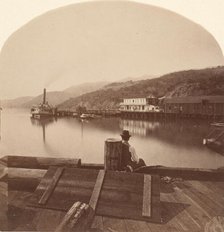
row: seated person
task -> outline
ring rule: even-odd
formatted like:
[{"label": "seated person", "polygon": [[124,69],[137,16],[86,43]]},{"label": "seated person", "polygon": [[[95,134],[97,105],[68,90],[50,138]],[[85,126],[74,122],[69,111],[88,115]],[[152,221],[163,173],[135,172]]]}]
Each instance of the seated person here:
[{"label": "seated person", "polygon": [[139,159],[134,148],[128,142],[131,136],[128,130],[123,130],[122,135],[121,133],[122,141],[122,157],[121,164],[122,170],[126,170],[127,171],[132,172],[136,169],[146,165],[143,159]]}]

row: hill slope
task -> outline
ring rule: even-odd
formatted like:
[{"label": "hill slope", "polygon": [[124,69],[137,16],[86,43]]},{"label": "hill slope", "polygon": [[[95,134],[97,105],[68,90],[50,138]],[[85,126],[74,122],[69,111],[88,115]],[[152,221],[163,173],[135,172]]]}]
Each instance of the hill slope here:
[{"label": "hill slope", "polygon": [[[68,93],[67,93],[60,91],[56,91],[52,92],[48,92],[47,95],[47,100],[50,105],[56,105],[61,103],[69,99],[72,96]],[[21,106],[26,107],[32,107],[32,105],[36,105],[42,102],[43,100],[43,94],[42,94],[35,97],[29,101],[26,102]]]},{"label": "hill slope", "polygon": [[25,97],[21,97],[14,99],[2,100],[1,103],[0,107],[1,105],[4,108],[18,108],[22,106],[27,102],[32,100],[33,98],[34,97],[27,96]]},{"label": "hill slope", "polygon": [[78,85],[73,86],[66,89],[63,91],[70,94],[74,97],[87,93],[95,91],[103,87],[109,83],[110,82],[94,82],[96,83],[88,82],[90,83],[85,83]]},{"label": "hill slope", "polygon": [[199,70],[191,70],[172,73],[163,76],[158,78],[148,80],[144,80],[135,82],[126,82],[126,86],[124,83],[116,83],[108,85],[104,88],[100,90],[85,94],[76,98],[72,98],[66,101],[58,106],[60,108],[64,108],[75,109],[79,105],[83,105],[90,109],[98,109],[113,108],[117,107],[123,98],[136,97],[145,97],[152,94],[158,97],[164,97],[162,96],[170,97],[177,96],[181,97],[186,96],[218,95],[224,95],[224,67],[218,67],[216,68],[211,68]]},{"label": "hill slope", "polygon": [[[52,105],[57,105],[73,97],[73,98],[86,93],[98,90],[107,84],[109,83],[107,82],[98,82],[92,83],[88,82],[90,83],[85,83],[78,85],[73,86],[64,90],[65,91],[53,91],[47,92],[47,101]],[[32,107],[32,105],[35,105],[41,103],[43,99],[43,94],[42,94],[35,97],[22,97],[14,99],[6,100],[2,100],[0,104],[4,107],[16,108],[23,107]]]}]

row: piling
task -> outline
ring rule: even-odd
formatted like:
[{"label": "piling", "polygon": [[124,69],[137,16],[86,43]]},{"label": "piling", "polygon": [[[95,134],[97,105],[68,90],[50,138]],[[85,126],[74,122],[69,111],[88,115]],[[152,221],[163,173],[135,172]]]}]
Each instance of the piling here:
[{"label": "piling", "polygon": [[104,153],[104,169],[107,170],[121,170],[121,164],[122,148],[122,144],[121,140],[116,139],[112,138],[108,138],[105,142]]}]

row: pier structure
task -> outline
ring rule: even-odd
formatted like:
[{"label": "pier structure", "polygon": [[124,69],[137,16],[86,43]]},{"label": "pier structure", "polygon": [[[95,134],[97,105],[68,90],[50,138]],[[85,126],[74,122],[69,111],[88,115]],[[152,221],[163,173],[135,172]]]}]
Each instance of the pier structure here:
[{"label": "pier structure", "polygon": [[215,115],[213,114],[203,114],[185,113],[175,113],[157,112],[140,112],[134,111],[136,112],[130,111],[123,111],[120,113],[120,117],[122,118],[129,119],[136,119],[143,120],[148,119],[152,120],[163,119],[194,119],[211,120],[215,121],[216,120],[223,120],[224,118],[224,114]]},{"label": "pier structure", "polygon": [[[117,109],[87,109],[85,112],[85,114],[91,114],[99,116],[108,117],[115,117],[120,116],[120,111]],[[76,116],[79,114],[74,110],[68,110],[62,109],[58,109],[57,112],[58,113],[54,116],[61,117],[73,117],[74,115]]]},{"label": "pier structure", "polygon": [[133,98],[123,99],[123,101],[120,105],[121,117],[125,118],[140,119],[148,119],[177,118],[194,118],[212,120],[224,120],[224,96],[190,96],[188,97],[172,97],[166,98],[166,97],[158,99],[153,97],[141,98]]},{"label": "pier structure", "polygon": [[82,163],[80,159],[14,156],[7,156],[0,159],[1,168],[7,168],[7,172],[3,172],[0,177],[1,197],[1,215],[6,215],[0,226],[0,230],[21,231],[88,231],[109,232],[113,231],[120,232],[144,231],[148,232],[179,231],[209,231],[213,228],[219,228],[221,232],[224,224],[224,169],[202,169],[154,166],[148,166],[140,168],[134,173],[118,171],[122,154],[120,141],[113,139],[106,139],[105,144],[104,164],[94,164]]}]

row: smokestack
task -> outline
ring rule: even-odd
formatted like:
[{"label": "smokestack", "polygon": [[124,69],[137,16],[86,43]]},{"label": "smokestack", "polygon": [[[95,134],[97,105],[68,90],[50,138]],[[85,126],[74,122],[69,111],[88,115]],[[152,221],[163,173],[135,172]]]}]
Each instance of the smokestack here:
[{"label": "smokestack", "polygon": [[46,89],[44,87],[43,100],[43,104],[47,103],[46,102]]}]

